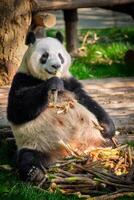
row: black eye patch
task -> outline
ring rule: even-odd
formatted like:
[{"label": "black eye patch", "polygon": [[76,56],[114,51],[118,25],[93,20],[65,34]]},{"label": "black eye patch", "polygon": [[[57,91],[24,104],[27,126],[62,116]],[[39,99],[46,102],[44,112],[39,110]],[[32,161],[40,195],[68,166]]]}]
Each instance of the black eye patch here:
[{"label": "black eye patch", "polygon": [[58,55],[61,61],[61,65],[62,64],[64,63],[64,59],[62,55],[59,53],[58,54]]},{"label": "black eye patch", "polygon": [[47,60],[49,55],[48,52],[46,52],[41,56],[40,61],[42,64],[45,64]]}]

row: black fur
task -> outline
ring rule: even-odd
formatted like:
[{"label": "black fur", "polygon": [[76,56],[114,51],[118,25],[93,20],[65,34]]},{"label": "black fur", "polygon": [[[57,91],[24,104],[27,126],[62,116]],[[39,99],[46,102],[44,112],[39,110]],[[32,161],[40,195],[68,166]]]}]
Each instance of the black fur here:
[{"label": "black fur", "polygon": [[63,81],[56,77],[54,77],[46,81],[43,81],[26,74],[22,73],[17,73],[14,78],[12,84],[9,94],[7,112],[7,119],[15,124],[21,124],[29,121],[36,118],[46,107],[48,103],[48,91],[51,90],[59,90],[59,91],[63,90]]},{"label": "black fur", "polygon": [[24,148],[25,149],[21,149],[18,153],[17,160],[17,164],[19,172],[20,178],[24,181],[28,181],[33,182],[37,184],[38,182],[40,183],[43,178],[44,180],[45,174],[45,168],[49,167],[48,166],[49,160],[49,156],[43,153],[36,150],[35,150]]},{"label": "black fur", "polygon": [[62,44],[64,42],[64,38],[61,32],[59,30],[56,34],[56,39],[58,39]]},{"label": "black fur", "polygon": [[26,45],[33,44],[35,44],[33,43],[37,40],[36,39],[34,32],[28,32],[27,36],[26,37],[25,43]]},{"label": "black fur", "polygon": [[115,131],[115,127],[112,120],[102,107],[95,101],[84,91],[82,86],[80,82],[73,78],[69,78],[71,79],[64,80],[64,85],[65,89],[70,90],[68,91],[74,92],[79,103],[83,105],[90,111],[94,114],[100,123],[103,128],[104,128],[103,135],[104,136],[111,138],[114,135]]}]

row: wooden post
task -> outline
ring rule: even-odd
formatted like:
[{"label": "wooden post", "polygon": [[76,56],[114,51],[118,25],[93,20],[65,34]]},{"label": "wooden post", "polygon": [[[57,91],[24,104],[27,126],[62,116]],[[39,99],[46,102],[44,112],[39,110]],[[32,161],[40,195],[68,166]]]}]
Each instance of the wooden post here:
[{"label": "wooden post", "polygon": [[65,27],[66,40],[67,46],[67,50],[72,54],[76,53],[77,45],[77,21],[78,23],[77,9],[71,9],[69,10],[63,10],[64,13]]}]

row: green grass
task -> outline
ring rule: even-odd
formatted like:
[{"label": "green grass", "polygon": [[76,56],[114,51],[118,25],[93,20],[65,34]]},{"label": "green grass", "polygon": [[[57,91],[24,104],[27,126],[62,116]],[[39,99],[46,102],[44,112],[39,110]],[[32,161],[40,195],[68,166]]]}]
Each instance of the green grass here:
[{"label": "green grass", "polygon": [[52,193],[45,191],[44,192],[39,190],[40,189],[32,188],[34,187],[29,185],[21,182],[16,178],[15,178],[13,174],[8,172],[1,172],[0,175],[0,199],[8,200],[12,200],[16,199],[21,200],[38,200],[36,199],[45,200],[43,199],[50,200],[65,200],[69,199],[71,200],[75,200],[79,199],[77,197],[72,195],[72,196],[67,198],[66,196],[61,194],[62,193],[56,192],[57,193]]},{"label": "green grass", "polygon": [[[79,33],[80,42],[79,40],[79,46],[80,48],[82,42],[81,37],[82,37],[89,31],[90,39],[89,41],[93,40],[94,36],[95,32],[96,33],[98,38],[100,38],[93,44],[87,44],[86,47],[86,52],[87,52],[86,56],[75,58],[73,60],[72,67],[71,65],[70,71],[73,75],[79,79],[97,78],[114,77],[123,77],[134,76],[134,70],[133,66],[130,66],[124,63],[124,56],[127,50],[132,49],[134,49],[134,28],[112,28],[112,29],[80,30]],[[56,32],[56,30],[52,30],[47,33],[49,37],[50,36],[54,37]],[[64,34],[63,30],[61,32]]]},{"label": "green grass", "polygon": [[40,191],[39,189],[33,188],[34,187],[29,185],[21,182],[10,173],[8,172],[1,172],[0,175],[0,183],[1,181],[0,188],[0,199],[8,200],[12,200],[16,199],[21,200],[38,200],[36,199],[45,200],[65,200],[69,199],[72,200],[77,200],[78,198],[74,196],[70,197],[67,198],[67,197],[58,192],[54,193],[50,193],[46,191]]}]

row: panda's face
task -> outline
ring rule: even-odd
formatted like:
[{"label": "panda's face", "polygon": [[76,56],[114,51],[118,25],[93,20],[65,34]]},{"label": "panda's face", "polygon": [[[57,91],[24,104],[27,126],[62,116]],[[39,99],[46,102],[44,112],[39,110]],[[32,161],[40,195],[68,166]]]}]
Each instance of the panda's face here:
[{"label": "panda's face", "polygon": [[38,39],[34,42],[36,43],[30,45],[25,55],[26,59],[26,63],[28,70],[32,75],[36,77],[44,80],[49,78],[58,74],[62,74],[62,76],[66,76],[69,67],[71,63],[71,59],[70,56],[62,44],[56,39],[48,37],[49,38]]}]

